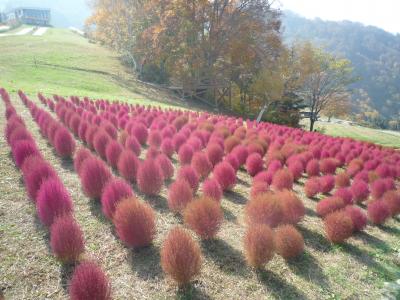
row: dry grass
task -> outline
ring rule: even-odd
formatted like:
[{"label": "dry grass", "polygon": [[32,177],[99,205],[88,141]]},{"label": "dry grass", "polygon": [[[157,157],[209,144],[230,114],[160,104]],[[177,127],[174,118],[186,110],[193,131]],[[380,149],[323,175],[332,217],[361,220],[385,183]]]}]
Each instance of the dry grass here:
[{"label": "dry grass", "polygon": [[[102,215],[100,205],[84,196],[78,177],[74,170],[71,162],[60,160],[39,133],[37,126],[19,100],[14,99],[13,103],[26,122],[45,156],[54,166],[73,197],[75,208],[75,215],[85,234],[87,250],[85,255],[97,259],[112,281],[114,299],[335,299],[377,299],[384,281],[391,281],[399,278],[400,220],[396,219],[381,227],[369,226],[365,232],[356,235],[340,247],[329,243],[324,236],[322,221],[314,214],[316,202],[304,197],[302,183],[296,185],[295,190],[302,197],[308,213],[298,227],[305,239],[306,250],[303,256],[291,262],[286,262],[276,255],[264,270],[256,272],[246,266],[242,250],[242,238],[245,230],[244,209],[250,190],[251,179],[243,172],[239,171],[239,183],[232,192],[225,193],[222,203],[225,219],[216,241],[200,242],[204,258],[201,274],[187,290],[178,290],[168,278],[162,273],[159,254],[160,246],[169,229],[178,224],[182,224],[182,219],[168,210],[165,186],[158,197],[144,197],[134,185],[135,192],[153,206],[157,215],[157,235],[153,246],[137,251],[126,248],[115,235],[112,224]],[[67,286],[70,270],[64,268],[52,256],[48,247],[48,235],[35,216],[34,205],[28,200],[18,171],[11,160],[8,146],[0,136],[0,217],[0,288],[4,290],[5,299],[67,299]],[[6,121],[1,117],[1,129],[2,133]],[[4,117],[4,106],[0,105],[0,115]]]}]

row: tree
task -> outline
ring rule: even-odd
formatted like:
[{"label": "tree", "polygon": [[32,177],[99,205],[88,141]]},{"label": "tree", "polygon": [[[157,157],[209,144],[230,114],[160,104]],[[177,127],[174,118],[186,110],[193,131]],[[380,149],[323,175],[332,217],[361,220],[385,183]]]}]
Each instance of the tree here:
[{"label": "tree", "polygon": [[348,93],[344,93],[342,94],[337,94],[334,99],[331,100],[322,111],[323,114],[328,117],[328,121],[329,123],[332,117],[342,117],[348,115],[348,114],[351,110],[351,95]]},{"label": "tree", "polygon": [[303,99],[309,110],[310,127],[310,131],[313,131],[315,122],[318,120],[321,112],[337,99],[341,98],[347,92],[348,86],[357,80],[352,74],[351,62],[345,59],[340,59],[320,49],[314,47],[309,43],[304,43],[298,47],[300,64],[302,67],[302,74],[303,82],[297,94]]}]

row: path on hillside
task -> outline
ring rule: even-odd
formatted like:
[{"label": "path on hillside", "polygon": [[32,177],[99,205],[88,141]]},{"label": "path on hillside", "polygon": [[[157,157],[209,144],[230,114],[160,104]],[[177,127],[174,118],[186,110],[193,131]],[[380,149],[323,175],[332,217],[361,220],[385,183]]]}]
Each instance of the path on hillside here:
[{"label": "path on hillside", "polygon": [[6,33],[0,34],[0,37],[11,36],[21,36],[26,35],[32,33],[33,36],[41,36],[47,32],[48,28],[49,27],[38,27],[35,31],[35,27],[26,27],[28,28],[24,28],[16,32],[10,33]]},{"label": "path on hillside", "polygon": [[35,36],[42,36],[48,29],[48,27],[40,27],[32,34]]}]

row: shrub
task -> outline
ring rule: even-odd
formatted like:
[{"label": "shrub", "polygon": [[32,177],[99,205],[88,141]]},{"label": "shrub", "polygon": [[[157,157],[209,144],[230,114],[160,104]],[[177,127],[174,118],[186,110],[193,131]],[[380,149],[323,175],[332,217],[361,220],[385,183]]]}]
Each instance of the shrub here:
[{"label": "shrub", "polygon": [[235,155],[237,157],[239,164],[240,165],[241,165],[245,164],[246,161],[248,156],[248,152],[247,148],[243,145],[238,145],[233,149],[231,153]]},{"label": "shrub", "polygon": [[369,195],[369,187],[367,183],[365,181],[361,180],[354,180],[350,188],[351,192],[352,192],[354,201],[359,202],[363,201],[367,199]]},{"label": "shrub", "polygon": [[133,247],[135,248],[149,246],[152,242],[155,236],[156,227],[155,224],[155,213],[149,204],[140,201],[134,197],[130,197],[122,200],[117,204],[113,220],[117,234],[122,241],[129,247]]},{"label": "shrub", "polygon": [[292,189],[294,180],[293,176],[289,170],[287,169],[279,169],[274,175],[272,181],[272,185],[276,190],[291,189]]},{"label": "shrub", "polygon": [[84,252],[84,239],[83,234],[81,229],[71,215],[64,215],[55,219],[51,227],[50,240],[51,247],[52,251],[57,258],[61,261],[65,263],[70,263],[74,262],[78,260],[80,255]]},{"label": "shrub", "polygon": [[199,177],[194,168],[189,165],[181,167],[178,171],[177,178],[177,179],[181,179],[186,180],[193,191],[193,193],[196,193],[197,190],[199,185]]},{"label": "shrub", "polygon": [[304,169],[303,164],[300,162],[302,161],[296,161],[292,163],[291,162],[288,166],[288,169],[291,173],[295,181],[298,181],[302,176]]},{"label": "shrub", "polygon": [[148,143],[151,147],[160,148],[161,142],[162,142],[162,138],[161,133],[157,130],[151,130],[148,137]]},{"label": "shrub", "polygon": [[240,164],[237,158],[237,156],[231,153],[227,155],[224,160],[230,164],[235,171],[236,173],[240,167]]},{"label": "shrub", "polygon": [[162,171],[164,180],[170,179],[173,177],[174,173],[174,168],[170,159],[164,154],[161,154],[157,156],[156,160],[160,167]]},{"label": "shrub", "polygon": [[336,170],[337,166],[337,160],[332,158],[325,158],[320,161],[319,164],[320,171],[324,174],[334,174]]},{"label": "shrub", "polygon": [[294,258],[302,254],[304,250],[304,241],[303,237],[299,231],[292,225],[282,225],[275,229],[274,239],[274,243],[275,247],[277,253],[285,259],[289,259]]},{"label": "shrub", "polygon": [[54,147],[58,155],[63,158],[70,158],[72,157],[75,150],[75,141],[73,137],[69,131],[64,127],[60,127],[56,132],[55,134],[54,141]]},{"label": "shrub", "polygon": [[223,149],[217,144],[215,143],[210,143],[206,148],[206,153],[210,162],[214,166],[219,163],[222,159],[224,155]]},{"label": "shrub", "polygon": [[153,147],[149,147],[147,150],[146,154],[145,159],[156,159],[160,153],[160,152],[157,148]]},{"label": "shrub", "polygon": [[174,155],[175,149],[171,138],[164,138],[162,142],[160,148],[163,153],[169,157],[172,157],[173,153]]},{"label": "shrub", "polygon": [[226,162],[222,162],[217,164],[214,168],[213,175],[220,185],[223,191],[229,190],[233,188],[236,183],[236,174],[234,170],[230,164]]},{"label": "shrub", "polygon": [[282,208],[283,212],[283,222],[291,224],[297,224],[304,217],[305,213],[305,208],[303,203],[300,199],[293,191],[284,190],[276,193],[276,197],[278,198],[281,203]]},{"label": "shrub", "polygon": [[352,235],[353,231],[353,224],[352,220],[348,214],[343,210],[338,211],[328,214],[324,220],[324,224],[325,230],[327,237],[331,242],[338,243],[342,243]]},{"label": "shrub", "polygon": [[121,154],[123,150],[123,148],[120,143],[115,140],[112,140],[107,144],[105,152],[106,156],[106,159],[109,165],[113,168],[117,168],[118,161]]},{"label": "shrub", "polygon": [[180,147],[185,143],[187,139],[185,135],[181,133],[178,133],[173,136],[172,140],[174,147],[175,151],[178,152],[179,152]]},{"label": "shrub", "polygon": [[108,181],[103,190],[101,197],[102,210],[104,214],[107,218],[112,219],[115,212],[116,206],[122,199],[130,197],[134,195],[133,191],[130,185],[126,181],[117,178],[113,178]]},{"label": "shrub", "polygon": [[201,178],[206,178],[211,171],[213,167],[207,156],[204,152],[198,151],[192,156],[191,164],[194,169],[200,177]]},{"label": "shrub", "polygon": [[137,174],[139,166],[140,163],[138,158],[136,156],[131,150],[126,149],[121,152],[121,153],[118,160],[117,167],[119,174],[126,180],[130,182],[134,182],[137,178]]},{"label": "shrub", "polygon": [[126,140],[124,145],[125,147],[126,148],[130,150],[137,156],[139,156],[141,152],[141,146],[137,139],[133,136],[128,136]]},{"label": "shrub", "polygon": [[311,177],[305,182],[304,189],[306,196],[310,198],[315,197],[317,194],[321,192],[321,187],[319,178],[315,177]]},{"label": "shrub", "polygon": [[268,183],[264,181],[255,181],[253,180],[252,186],[250,192],[250,199],[253,199],[260,194],[270,191]]},{"label": "shrub", "polygon": [[191,145],[187,144],[185,144],[181,146],[178,152],[178,158],[181,165],[190,164],[194,151]]},{"label": "shrub", "polygon": [[148,160],[143,161],[140,165],[138,169],[137,176],[137,181],[139,190],[143,193],[147,195],[157,195],[161,190],[164,180],[162,171],[160,167],[155,160],[148,159]]},{"label": "shrub", "polygon": [[203,194],[204,196],[215,200],[218,202],[220,202],[222,198],[223,193],[222,189],[220,185],[216,179],[206,179],[203,183],[202,188]]},{"label": "shrub", "polygon": [[183,215],[185,224],[191,229],[202,239],[213,239],[216,235],[219,230],[223,220],[223,213],[219,203],[210,198],[204,197],[198,199],[189,203],[186,207]]},{"label": "shrub", "polygon": [[316,211],[319,216],[324,217],[329,214],[333,212],[341,209],[345,207],[346,205],[342,198],[336,197],[328,197],[318,202],[318,203],[316,207]]},{"label": "shrub", "polygon": [[340,173],[335,176],[335,183],[336,187],[340,187],[341,188],[350,186],[350,176],[348,175],[344,172]]},{"label": "shrub", "polygon": [[72,300],[85,300],[89,299],[104,300],[111,300],[111,286],[107,277],[103,272],[100,267],[93,262],[88,261],[84,261],[78,265],[75,269],[70,282],[69,289],[69,295]]},{"label": "shrub", "polygon": [[148,137],[148,133],[147,129],[143,124],[139,123],[138,123],[134,125],[131,131],[131,133],[137,140],[141,145],[145,145]]},{"label": "shrub", "polygon": [[38,165],[45,164],[45,162],[43,158],[40,154],[32,154],[34,155],[30,155],[25,158],[24,162],[21,167],[21,170],[23,174],[26,174],[38,166]]},{"label": "shrub", "polygon": [[92,157],[92,156],[91,152],[87,149],[83,147],[80,147],[76,152],[74,158],[74,167],[75,171],[79,174],[83,163],[87,158]]},{"label": "shrub", "polygon": [[64,215],[69,214],[73,211],[73,205],[72,201],[68,192],[64,186],[58,178],[50,178],[43,182],[38,192],[37,197],[37,209],[38,215],[42,223],[47,226],[51,226],[53,222],[56,217]]},{"label": "shrub", "polygon": [[384,179],[376,179],[371,185],[371,195],[374,199],[378,199],[382,197],[385,192],[387,191],[387,187]]},{"label": "shrub", "polygon": [[111,173],[103,161],[93,157],[85,159],[80,170],[80,177],[83,190],[86,195],[91,198],[100,198],[103,189],[107,182],[111,177]]},{"label": "shrub", "polygon": [[256,268],[261,268],[269,261],[273,258],[275,249],[273,232],[267,225],[261,224],[256,224],[249,227],[246,232],[244,238],[244,247],[246,260],[249,266]]},{"label": "shrub", "polygon": [[103,130],[99,130],[94,136],[93,145],[95,150],[102,159],[106,159],[106,148],[111,139],[107,132],[106,132]]},{"label": "shrub", "polygon": [[309,177],[316,176],[318,176],[320,172],[319,165],[319,161],[317,159],[313,159],[309,161],[306,166],[306,173],[307,173]]},{"label": "shrub", "polygon": [[248,224],[265,224],[271,227],[275,227],[279,225],[283,221],[284,217],[284,212],[281,201],[273,194],[270,192],[266,193],[260,194],[253,199],[248,202],[245,209],[246,216],[246,220]]},{"label": "shrub", "polygon": [[385,192],[386,193],[382,196],[382,200],[387,204],[390,209],[392,217],[393,216],[395,216],[400,213],[400,192],[397,190],[392,190]]},{"label": "shrub", "polygon": [[321,177],[320,176],[320,181],[321,191],[322,193],[327,194],[332,191],[335,185],[335,180],[333,176],[331,175],[326,175]]},{"label": "shrub", "polygon": [[371,221],[372,223],[377,224],[382,224],[384,223],[390,218],[391,214],[390,208],[388,204],[381,200],[375,200],[377,201],[370,202],[367,207],[367,211],[368,217]]},{"label": "shrub", "polygon": [[45,161],[41,161],[35,166],[24,174],[24,180],[27,191],[30,198],[36,202],[37,194],[41,186],[44,181],[50,178],[58,178],[58,177],[54,169]]},{"label": "shrub", "polygon": [[190,185],[189,184],[186,180],[182,179],[177,179],[175,182],[170,185],[168,192],[168,205],[171,211],[177,212],[181,212],[187,205],[187,204],[191,202],[193,198],[193,192]]},{"label": "shrub", "polygon": [[163,243],[160,255],[161,257],[161,264],[163,271],[175,280],[179,286],[183,286],[189,283],[193,277],[199,274],[201,266],[201,253],[198,245],[185,230],[175,226],[168,234],[164,242]]},{"label": "shrub", "polygon": [[88,146],[93,150],[94,148],[94,138],[98,131],[98,126],[94,125],[90,125],[86,131],[85,135],[85,139]]},{"label": "shrub", "polygon": [[338,197],[342,199],[346,205],[350,205],[353,204],[353,195],[350,189],[345,187],[343,188],[339,188],[334,194],[335,197]]},{"label": "shrub", "polygon": [[13,144],[12,151],[15,163],[18,168],[21,168],[26,158],[31,155],[38,155],[40,154],[34,142],[29,140],[19,140]]},{"label": "shrub", "polygon": [[12,131],[12,132],[10,135],[9,141],[9,145],[12,146],[17,142],[19,141],[26,140],[33,141],[33,137],[31,135],[26,129],[25,127],[21,126]]},{"label": "shrub", "polygon": [[250,176],[255,176],[255,175],[263,170],[263,160],[260,154],[256,153],[253,153],[249,155],[246,160],[246,169]]},{"label": "shrub", "polygon": [[359,208],[355,206],[351,205],[347,206],[346,206],[345,210],[346,212],[350,217],[352,221],[353,225],[354,231],[361,231],[366,227],[367,223],[367,217],[363,211]]},{"label": "shrub", "polygon": [[232,150],[233,149],[240,144],[240,139],[238,137],[234,136],[229,136],[229,137],[225,139],[224,143],[224,147],[225,153],[230,153]]}]

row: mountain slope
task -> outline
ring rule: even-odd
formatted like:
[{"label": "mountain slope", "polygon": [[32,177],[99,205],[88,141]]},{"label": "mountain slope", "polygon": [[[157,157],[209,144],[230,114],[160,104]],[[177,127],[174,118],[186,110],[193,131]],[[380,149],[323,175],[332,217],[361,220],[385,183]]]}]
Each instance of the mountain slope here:
[{"label": "mountain slope", "polygon": [[383,30],[372,26],[365,26],[361,24],[347,21],[338,22],[326,21],[319,19],[310,20],[297,15],[289,11],[285,11],[283,19],[284,33],[285,40],[289,42],[305,40],[309,40],[331,52],[347,58],[351,60],[355,69],[355,75],[359,76],[361,80],[353,86],[357,89],[360,89],[367,94],[363,98],[368,101],[370,100],[371,106],[377,110],[386,117],[393,117],[399,114],[400,108],[400,34],[394,35]]}]

